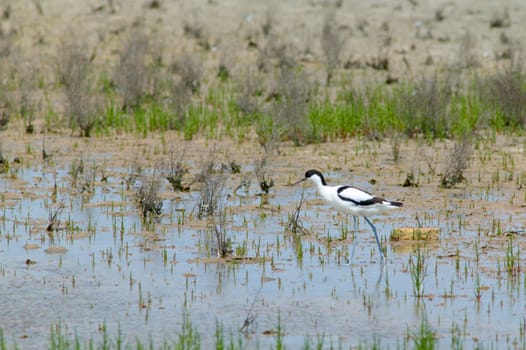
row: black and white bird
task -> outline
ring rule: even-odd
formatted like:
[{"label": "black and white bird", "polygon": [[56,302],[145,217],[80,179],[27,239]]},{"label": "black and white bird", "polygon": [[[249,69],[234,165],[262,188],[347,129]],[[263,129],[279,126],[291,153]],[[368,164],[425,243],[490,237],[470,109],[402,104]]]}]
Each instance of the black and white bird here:
[{"label": "black and white bird", "polygon": [[[356,235],[357,231],[357,217],[362,216],[371,227],[375,236],[382,262],[383,263],[385,259],[378,235],[375,227],[367,217],[371,215],[381,214],[392,209],[403,207],[403,202],[390,201],[373,195],[368,192],[349,185],[328,186],[321,172],[317,170],[312,169],[305,172],[304,178],[292,184],[293,185],[300,183],[307,180],[311,180],[315,184],[320,195],[326,202],[339,210],[339,211],[353,215]],[[353,255],[354,253],[354,241],[353,243]]]}]

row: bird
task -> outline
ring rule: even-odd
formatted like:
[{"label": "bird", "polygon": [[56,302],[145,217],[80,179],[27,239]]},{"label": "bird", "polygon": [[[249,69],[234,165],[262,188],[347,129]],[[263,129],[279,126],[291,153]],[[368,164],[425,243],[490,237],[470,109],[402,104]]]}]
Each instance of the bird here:
[{"label": "bird", "polygon": [[[319,193],[326,203],[330,204],[341,212],[353,215],[355,234],[357,233],[358,217],[362,216],[371,227],[373,231],[381,258],[381,262],[385,263],[385,257],[380,242],[376,228],[367,216],[385,213],[390,210],[399,208],[403,206],[402,202],[388,200],[375,196],[368,192],[358,188],[348,185],[342,185],[332,186],[328,185],[322,173],[316,169],[306,170],[304,178],[290,185],[295,185],[308,180],[312,181],[316,186]],[[354,240],[351,258],[351,260],[354,254]]]}]

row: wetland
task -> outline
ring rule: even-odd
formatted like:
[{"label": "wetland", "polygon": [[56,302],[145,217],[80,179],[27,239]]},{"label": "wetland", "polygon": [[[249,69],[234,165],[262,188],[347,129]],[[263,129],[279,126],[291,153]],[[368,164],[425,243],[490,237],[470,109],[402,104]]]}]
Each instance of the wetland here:
[{"label": "wetland", "polygon": [[[131,348],[218,349],[403,348],[526,348],[524,249],[526,190],[526,81],[521,60],[526,12],[521,1],[484,0],[476,9],[471,2],[379,1],[299,1],[246,3],[238,1],[74,1],[0,1],[0,349]],[[330,184],[350,184],[389,199],[405,203],[401,209],[370,218],[378,230],[387,262],[381,264],[373,233],[362,218],[355,236],[352,218],[327,207],[310,184],[292,185],[309,169],[320,169]],[[357,248],[351,261],[352,244]]]}]

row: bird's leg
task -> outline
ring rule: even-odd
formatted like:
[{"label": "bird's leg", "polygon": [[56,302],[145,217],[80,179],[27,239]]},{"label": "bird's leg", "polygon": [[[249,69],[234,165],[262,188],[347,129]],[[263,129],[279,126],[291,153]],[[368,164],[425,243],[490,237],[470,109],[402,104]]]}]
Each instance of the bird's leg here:
[{"label": "bird's leg", "polygon": [[353,216],[354,226],[354,233],[353,237],[352,246],[351,257],[350,262],[351,264],[354,260],[354,256],[356,244],[356,239],[358,231],[358,220],[357,216]]},{"label": "bird's leg", "polygon": [[385,258],[379,239],[376,228],[368,218],[364,216],[364,218],[366,221],[371,227],[374,233],[378,247],[380,255],[381,255],[381,261],[382,265],[385,261]]}]

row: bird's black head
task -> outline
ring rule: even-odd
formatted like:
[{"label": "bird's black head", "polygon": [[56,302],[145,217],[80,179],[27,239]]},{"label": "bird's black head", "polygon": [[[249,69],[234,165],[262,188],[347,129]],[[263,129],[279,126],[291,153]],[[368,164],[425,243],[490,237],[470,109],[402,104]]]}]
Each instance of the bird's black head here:
[{"label": "bird's black head", "polygon": [[319,176],[323,185],[326,185],[326,182],[321,172],[317,170],[313,169],[306,171],[305,175],[305,179],[308,179],[314,176]]},{"label": "bird's black head", "polygon": [[312,169],[307,171],[306,170],[305,177],[295,182],[290,185],[291,186],[298,184],[312,178],[313,176],[317,176],[320,178],[323,185],[326,185],[325,180],[323,177],[323,176],[320,171]]}]

